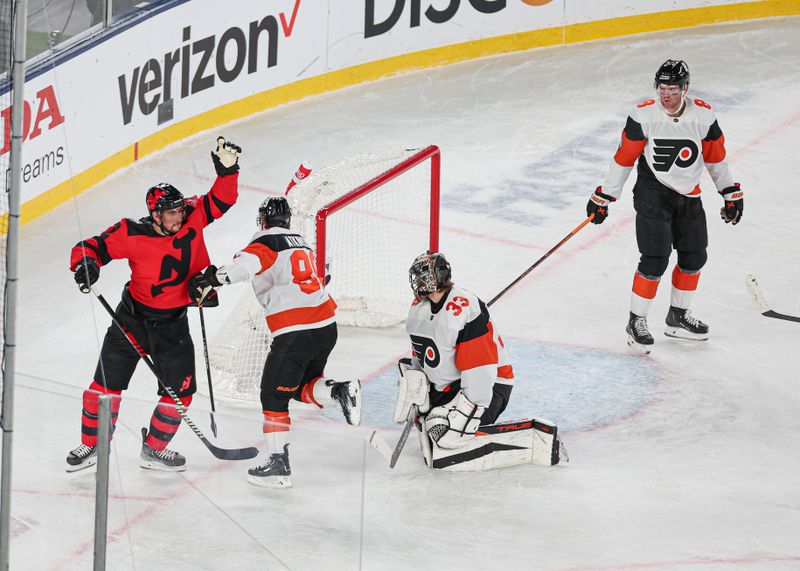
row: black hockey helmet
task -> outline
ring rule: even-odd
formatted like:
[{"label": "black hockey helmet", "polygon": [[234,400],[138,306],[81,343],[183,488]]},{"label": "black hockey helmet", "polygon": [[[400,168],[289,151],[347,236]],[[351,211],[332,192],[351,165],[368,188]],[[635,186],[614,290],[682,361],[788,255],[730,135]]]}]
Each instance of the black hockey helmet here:
[{"label": "black hockey helmet", "polygon": [[433,293],[447,287],[452,286],[451,277],[451,266],[442,253],[434,252],[429,250],[415,259],[409,270],[409,281],[415,297],[418,301]]},{"label": "black hockey helmet", "polygon": [[289,228],[291,220],[292,213],[286,198],[281,196],[276,197],[270,197],[264,200],[259,208],[257,222],[260,227],[280,227]]},{"label": "black hockey helmet", "polygon": [[147,208],[149,212],[155,211],[159,213],[163,211],[172,209],[184,206],[184,196],[179,190],[169,183],[160,183],[150,188],[147,192],[146,199]]},{"label": "black hockey helmet", "polygon": [[654,86],[657,89],[659,85],[677,85],[684,89],[689,83],[690,75],[688,65],[682,60],[670,60],[663,63],[659,68],[655,75]]}]

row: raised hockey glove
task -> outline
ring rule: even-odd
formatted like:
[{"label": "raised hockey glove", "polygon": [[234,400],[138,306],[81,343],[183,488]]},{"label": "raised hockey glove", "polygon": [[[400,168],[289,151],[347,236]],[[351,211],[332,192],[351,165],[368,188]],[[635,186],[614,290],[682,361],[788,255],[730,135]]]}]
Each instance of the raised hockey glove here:
[{"label": "raised hockey glove", "polygon": [[602,224],[608,216],[608,204],[615,201],[615,198],[605,194],[602,191],[602,186],[598,186],[594,193],[591,196],[586,206],[587,217],[594,214],[594,217],[592,221],[593,224]]},{"label": "raised hockey glove", "polygon": [[743,192],[740,188],[740,184],[736,182],[733,186],[723,189],[720,193],[724,199],[724,204],[720,212],[722,220],[726,223],[730,223],[735,225],[740,221],[743,214]]},{"label": "raised hockey glove", "polygon": [[224,176],[234,174],[239,171],[238,158],[242,151],[240,147],[232,143],[227,141],[222,137],[218,137],[216,150],[211,152],[213,163],[218,176]]},{"label": "raised hockey glove", "polygon": [[219,303],[217,293],[213,288],[222,286],[223,282],[217,277],[218,268],[211,264],[206,270],[197,274],[190,278],[189,283],[189,294],[191,298],[197,305],[201,305],[205,307],[216,307]]},{"label": "raised hockey glove", "polygon": [[89,257],[85,258],[75,266],[74,277],[75,281],[78,285],[81,292],[86,293],[90,293],[92,285],[98,280],[99,276],[100,270],[95,260]]},{"label": "raised hockey glove", "polygon": [[435,442],[438,447],[445,449],[453,449],[465,446],[474,438],[480,424],[480,420],[486,409],[485,407],[474,404],[460,391],[450,406],[442,406],[433,408],[425,419],[425,429],[430,438]]}]

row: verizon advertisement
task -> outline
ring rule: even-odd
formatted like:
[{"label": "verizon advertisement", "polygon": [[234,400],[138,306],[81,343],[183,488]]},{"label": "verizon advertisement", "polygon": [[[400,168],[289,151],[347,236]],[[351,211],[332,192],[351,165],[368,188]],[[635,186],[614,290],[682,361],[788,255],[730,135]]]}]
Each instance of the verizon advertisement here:
[{"label": "verizon advertisement", "polygon": [[[362,65],[348,82],[356,83],[377,77],[365,64],[382,64],[382,75],[426,66],[429,57],[415,53],[533,31],[563,29],[571,24],[651,13],[740,4],[746,0],[650,0],[632,3],[628,0],[375,0],[271,0],[267,2],[229,0],[223,4],[210,0],[193,0],[164,11],[60,59],[27,82],[24,112],[23,203],[58,188],[58,197],[37,216],[90,185],[80,173],[121,168],[136,160],[137,143],[153,135],[159,135],[157,144],[150,139],[150,151],[213,125],[213,112],[236,104],[234,115],[243,116],[268,107],[252,97],[304,80]],[[9,152],[11,108],[0,110],[5,135],[0,155]],[[396,56],[413,56],[401,63],[391,63]]]}]

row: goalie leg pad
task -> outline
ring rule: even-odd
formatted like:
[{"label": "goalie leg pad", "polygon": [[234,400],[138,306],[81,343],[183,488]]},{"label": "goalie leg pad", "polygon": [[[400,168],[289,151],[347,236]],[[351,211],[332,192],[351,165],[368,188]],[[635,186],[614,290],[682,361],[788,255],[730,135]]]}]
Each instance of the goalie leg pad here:
[{"label": "goalie leg pad", "polygon": [[402,361],[399,365],[398,391],[394,415],[394,422],[399,423],[405,422],[407,418],[412,405],[416,404],[421,414],[430,411],[429,390],[430,384],[424,371],[408,368]]},{"label": "goalie leg pad", "polygon": [[458,471],[481,471],[529,463],[548,466],[559,464],[561,444],[557,437],[557,427],[548,421],[535,419],[520,420],[485,426],[481,426],[476,436],[467,446],[454,450],[443,449],[432,444],[432,460],[430,465],[435,469]]}]

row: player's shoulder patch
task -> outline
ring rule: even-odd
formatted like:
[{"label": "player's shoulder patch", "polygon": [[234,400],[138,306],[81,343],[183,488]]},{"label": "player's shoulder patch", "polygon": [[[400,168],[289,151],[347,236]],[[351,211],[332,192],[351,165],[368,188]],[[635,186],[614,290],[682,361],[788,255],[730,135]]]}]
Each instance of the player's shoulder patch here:
[{"label": "player's shoulder patch", "polygon": [[709,103],[702,99],[698,98],[694,98],[692,101],[697,107],[704,108],[710,110],[712,109],[712,107]]}]

